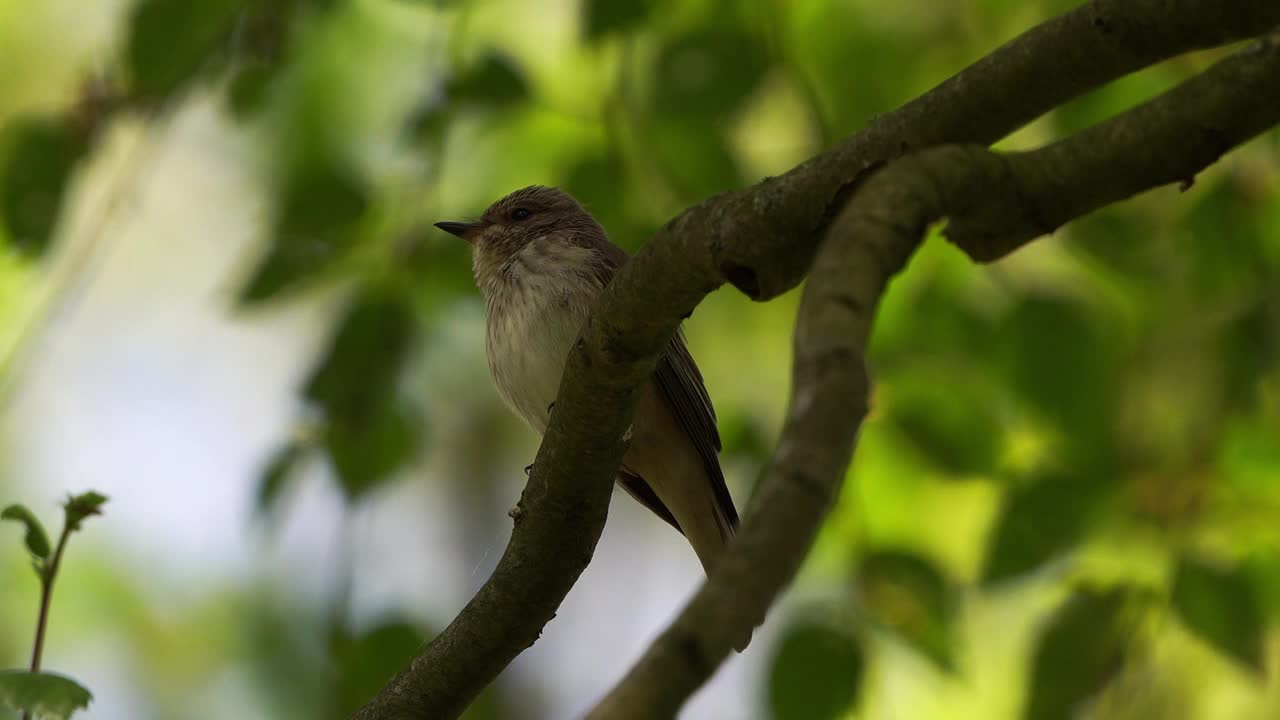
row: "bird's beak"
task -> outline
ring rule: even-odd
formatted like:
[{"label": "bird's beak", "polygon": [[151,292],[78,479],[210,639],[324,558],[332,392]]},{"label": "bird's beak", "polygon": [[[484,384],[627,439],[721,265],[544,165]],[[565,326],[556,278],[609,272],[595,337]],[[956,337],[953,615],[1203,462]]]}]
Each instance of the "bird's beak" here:
[{"label": "bird's beak", "polygon": [[480,228],[480,223],[476,222],[472,223],[456,222],[438,222],[434,224],[437,228],[468,241],[472,241]]}]

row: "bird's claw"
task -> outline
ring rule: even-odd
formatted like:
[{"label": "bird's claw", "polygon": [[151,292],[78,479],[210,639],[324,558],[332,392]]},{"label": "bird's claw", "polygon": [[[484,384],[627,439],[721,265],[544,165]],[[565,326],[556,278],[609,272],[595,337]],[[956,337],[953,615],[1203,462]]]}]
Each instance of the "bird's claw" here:
[{"label": "bird's claw", "polygon": [[524,467],[524,473],[526,477],[530,476],[534,465],[533,463],[532,463]]}]

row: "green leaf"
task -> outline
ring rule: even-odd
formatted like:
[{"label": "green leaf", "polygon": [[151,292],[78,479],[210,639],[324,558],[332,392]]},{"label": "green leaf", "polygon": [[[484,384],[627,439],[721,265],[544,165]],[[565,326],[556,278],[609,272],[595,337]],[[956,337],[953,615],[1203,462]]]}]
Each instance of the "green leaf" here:
[{"label": "green leaf", "polygon": [[1272,553],[1263,552],[1250,559],[1246,565],[1259,599],[1259,605],[1271,623],[1280,623],[1280,557]]},{"label": "green leaf", "polygon": [[741,185],[741,171],[719,126],[709,122],[692,121],[674,116],[663,116],[656,119],[652,129],[652,151],[682,199],[690,202]]},{"label": "green leaf", "polygon": [[903,386],[902,393],[890,396],[889,416],[895,427],[938,467],[954,475],[969,475],[992,472],[1001,448],[1002,428],[985,400],[963,385],[940,383],[918,383]]},{"label": "green leaf", "polygon": [[992,533],[982,580],[983,584],[991,584],[1032,571],[1071,548],[1081,539],[1104,495],[1105,485],[1100,479],[1059,474],[1048,474],[1029,485],[1012,490],[1006,500]]},{"label": "green leaf", "polygon": [[1093,311],[1079,303],[1052,297],[1029,297],[1022,300],[1005,319],[995,341],[1003,344],[1005,375],[1011,388],[1026,405],[1058,428],[1070,445],[1071,457],[1079,464],[1091,467],[1103,465],[1104,456],[1116,440],[1111,426],[1120,375],[1117,349],[1121,346],[1102,319],[1106,314]]},{"label": "green leaf", "polygon": [[209,61],[217,47],[230,33],[237,14],[244,4],[244,0],[142,0],[134,9],[130,22],[125,58],[132,94],[145,101],[160,101],[190,79]]},{"label": "green leaf", "polygon": [[370,202],[365,184],[347,169],[332,163],[320,163],[315,166],[300,169],[289,178],[283,190],[270,248],[241,293],[240,302],[249,303],[261,301],[301,284],[304,280],[328,268],[355,243]]},{"label": "green leaf", "polygon": [[249,119],[261,108],[272,87],[281,75],[289,56],[292,30],[302,22],[298,0],[250,0],[237,19],[232,47],[235,56],[226,98],[228,108],[237,120]]},{"label": "green leaf", "polygon": [[6,150],[0,173],[0,217],[12,236],[17,249],[33,257],[38,257],[48,250],[71,176],[77,165],[89,150],[88,137],[67,117],[34,117],[17,121],[6,133],[3,145]]},{"label": "green leaf", "polygon": [[64,504],[64,508],[67,528],[72,531],[79,530],[82,523],[87,517],[101,514],[101,507],[109,498],[93,490],[82,494],[69,497]]},{"label": "green leaf", "polygon": [[878,550],[862,559],[858,567],[857,582],[858,595],[867,612],[876,620],[943,670],[955,670],[951,638],[952,619],[954,615],[953,589],[937,568],[929,561],[915,554],[891,550]]},{"label": "green leaf", "polygon": [[558,184],[583,204],[608,232],[611,239],[624,247],[635,248],[643,241],[651,237],[653,228],[647,227],[644,221],[637,222],[636,216],[630,213],[621,197],[625,197],[627,188],[634,187],[626,174],[626,161],[610,148],[600,148],[595,152],[585,155],[566,168]]},{"label": "green leaf", "polygon": [[324,410],[327,418],[358,425],[380,414],[396,395],[401,370],[413,345],[416,332],[416,320],[412,309],[404,298],[393,292],[372,288],[364,291],[349,304],[340,319],[331,343],[308,379],[303,391],[304,396]]},{"label": "green leaf", "polygon": [[404,407],[393,406],[384,409],[379,415],[357,423],[338,420],[331,422],[325,435],[325,448],[344,491],[349,499],[354,500],[391,477],[395,471],[408,463],[417,451],[421,434],[415,417]]},{"label": "green leaf", "polygon": [[1126,607],[1129,593],[1122,589],[1112,589],[1104,592],[1089,590],[1078,591],[1052,616],[1042,634],[1033,661],[1028,701],[1023,716],[1028,720],[1066,720],[1079,716],[1080,705],[1100,691],[1122,666],[1127,642]]},{"label": "green leaf", "polygon": [[270,89],[279,75],[280,68],[279,64],[255,63],[247,63],[236,67],[227,88],[227,105],[234,117],[239,120],[249,119],[262,107]]},{"label": "green leaf", "polygon": [[50,542],[47,533],[38,519],[27,507],[19,504],[14,504],[5,508],[0,514],[0,519],[12,520],[23,524],[27,527],[24,540],[28,550],[36,559],[41,560],[47,559],[51,550]]},{"label": "green leaf", "polygon": [[764,43],[755,35],[741,29],[722,24],[697,30],[672,38],[661,50],[656,63],[655,94],[646,141],[683,201],[689,202],[742,185],[741,171],[725,134],[732,112],[741,106],[763,78],[770,65]]},{"label": "green leaf", "polygon": [[424,641],[423,633],[413,624],[407,621],[391,621],[380,625],[357,637],[352,637],[342,632],[336,634],[330,644],[338,679],[335,689],[338,695],[338,716],[345,717],[368,702],[392,676],[404,668],[420,649]]},{"label": "green leaf", "polygon": [[274,508],[280,494],[302,458],[306,456],[307,448],[298,442],[291,442],[278,449],[265,466],[260,476],[256,501],[256,509],[262,513],[270,513]]},{"label": "green leaf", "polygon": [[597,40],[610,33],[628,31],[642,26],[653,9],[653,0],[585,0],[583,10],[583,28],[585,36],[588,40]]},{"label": "green leaf", "polygon": [[91,693],[73,680],[64,676],[48,673],[34,673],[23,671],[0,671],[0,705],[6,705],[18,711],[31,713],[34,719],[63,720],[70,717],[76,710],[86,708],[92,699]]},{"label": "green leaf", "polygon": [[523,101],[530,95],[527,82],[517,63],[506,54],[496,51],[490,51],[483,56],[477,64],[469,68],[450,82],[446,93],[451,102],[490,108],[500,108]]},{"label": "green leaf", "polygon": [[1220,651],[1259,673],[1263,671],[1265,623],[1257,588],[1245,568],[1223,568],[1191,555],[1184,555],[1179,561],[1172,592],[1172,606],[1187,626],[1198,636]]},{"label": "green leaf", "polygon": [[323,411],[325,421],[324,446],[347,495],[353,499],[380,483],[411,458],[418,446],[418,422],[397,400],[401,370],[413,345],[417,321],[405,298],[393,292],[371,287],[352,301],[339,322],[333,340],[302,390],[305,397]]},{"label": "green leaf", "polygon": [[764,43],[752,34],[733,28],[714,27],[698,30],[675,38],[661,50],[657,63],[655,110],[662,116],[696,116],[709,125],[722,120],[721,116],[742,104],[762,79],[769,65]]},{"label": "green leaf", "polygon": [[[935,27],[929,23],[902,23],[889,34],[865,20],[865,10],[855,3],[828,2],[822,12],[797,13],[789,30],[792,37],[804,39],[788,48],[788,61],[800,70],[812,86],[814,108],[839,135],[854,131],[866,124],[873,114],[898,105],[912,93],[903,84],[920,81],[913,70],[928,52],[937,36],[921,32],[921,27]],[[850,68],[896,67],[901,71],[890,73],[859,72],[855,83],[850,81]]]},{"label": "green leaf", "polygon": [[774,720],[826,720],[843,716],[857,699],[864,671],[864,654],[856,637],[849,630],[818,620],[804,620],[787,630],[773,655],[768,686],[770,714]]}]

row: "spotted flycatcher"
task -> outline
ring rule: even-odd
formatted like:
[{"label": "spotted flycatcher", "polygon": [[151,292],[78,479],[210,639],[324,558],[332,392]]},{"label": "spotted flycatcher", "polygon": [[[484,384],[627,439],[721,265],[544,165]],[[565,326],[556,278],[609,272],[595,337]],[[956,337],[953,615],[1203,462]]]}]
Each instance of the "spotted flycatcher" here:
[{"label": "spotted flycatcher", "polygon": [[[598,295],[630,256],[608,239],[602,227],[576,200],[557,188],[534,186],[518,190],[492,204],[477,222],[436,222],[439,228],[466,240],[471,245],[474,277],[486,301],[487,357],[493,379],[506,404],[540,433],[545,432],[569,350],[577,338]],[[710,572],[737,528],[738,517],[717,458],[721,445],[712,404],[681,332],[677,331],[637,401],[630,442],[616,480],[630,495],[686,536],[706,571]]]}]

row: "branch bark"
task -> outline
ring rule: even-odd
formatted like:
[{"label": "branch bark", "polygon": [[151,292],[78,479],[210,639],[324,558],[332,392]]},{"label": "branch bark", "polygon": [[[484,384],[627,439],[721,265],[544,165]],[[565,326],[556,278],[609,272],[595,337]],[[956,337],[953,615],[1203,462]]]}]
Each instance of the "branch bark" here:
[{"label": "branch bark", "polygon": [[[615,471],[625,449],[622,437],[630,421],[637,393],[681,319],[687,317],[706,294],[728,281],[756,300],[770,299],[798,284],[812,264],[817,245],[856,186],[869,171],[913,149],[949,142],[990,143],[1080,93],[1164,58],[1260,34],[1280,22],[1280,4],[1270,0],[1096,0],[1026,33],[901,109],[877,118],[864,130],[790,172],[742,191],[715,197],[673,218],[620,272],[603,296],[569,357],[555,409],[522,498],[512,537],[494,573],[452,623],[353,718],[455,717],[518,654],[534,642],[589,561],[604,524]],[[753,588],[752,597],[767,598],[763,608],[736,609],[731,624],[711,623],[684,654],[694,671],[675,686],[675,708],[715,670],[728,648],[730,624],[740,629],[758,622],[772,597],[792,578],[829,503],[831,489],[817,480],[847,462],[857,422],[837,428],[815,427],[802,443],[778,448],[778,488],[760,493],[729,556],[694,601],[732,588]],[[869,279],[854,300],[863,307],[842,309],[844,300],[812,300],[831,313],[855,316],[812,320],[795,370],[827,378],[846,400],[865,406],[865,376],[858,368],[861,333],[878,293]],[[826,392],[793,399],[788,427],[808,428],[824,409],[809,406]],[[811,336],[827,333],[827,321],[846,334],[829,347]],[[832,256],[831,266],[844,267],[863,250],[848,250],[848,257]],[[892,270],[899,250],[881,257],[878,267]],[[772,529],[787,526],[794,538],[774,538]],[[751,558],[770,557],[766,572]],[[800,498],[793,517],[788,498]],[[822,460],[803,460],[807,453],[820,453]]]},{"label": "branch bark", "polygon": [[1141,191],[1194,176],[1228,150],[1280,122],[1280,32],[1150,102],[1063,141],[1034,152],[1000,155],[979,146],[939,146],[900,160],[869,178],[838,217],[817,255],[801,305],[796,331],[792,405],[779,447],[738,537],[710,579],[621,681],[588,716],[592,720],[674,717],[687,698],[715,671],[741,633],[758,622],[799,567],[844,478],[857,428],[866,411],[863,354],[874,310],[884,287],[922,240],[929,224],[950,217],[948,236],[969,253],[984,260],[996,258],[1078,216]]}]

